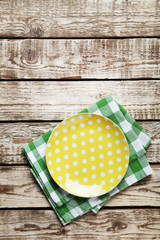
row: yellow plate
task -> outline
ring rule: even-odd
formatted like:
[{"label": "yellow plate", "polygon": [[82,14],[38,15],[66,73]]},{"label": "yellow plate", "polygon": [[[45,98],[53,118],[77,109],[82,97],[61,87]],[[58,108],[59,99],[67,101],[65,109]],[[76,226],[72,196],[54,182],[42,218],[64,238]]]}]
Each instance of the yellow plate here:
[{"label": "yellow plate", "polygon": [[75,115],[68,118],[62,122],[56,127],[51,135],[47,145],[46,158],[47,166],[51,175],[56,183],[64,190],[74,195],[82,197],[90,197],[99,196],[108,192],[118,185],[118,184],[122,179],[126,172],[129,160],[129,151],[128,144],[124,135],[118,126],[117,126],[110,120],[100,115],[84,113]]}]

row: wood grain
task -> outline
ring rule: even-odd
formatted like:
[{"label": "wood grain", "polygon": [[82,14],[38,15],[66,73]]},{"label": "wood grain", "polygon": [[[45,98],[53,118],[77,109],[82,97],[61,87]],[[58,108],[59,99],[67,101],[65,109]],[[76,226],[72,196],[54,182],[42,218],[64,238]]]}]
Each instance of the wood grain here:
[{"label": "wood grain", "polygon": [[[145,1],[125,0],[80,0],[48,0],[44,1],[16,0],[0,0],[0,120],[0,178],[0,239],[6,240],[10,239],[75,240],[111,240],[141,240],[160,239],[160,155],[160,96],[160,41],[160,2],[156,0]],[[56,125],[61,120],[94,103],[109,93],[115,97],[133,117],[137,119],[142,126],[152,138],[152,142],[147,150],[147,157],[153,168],[153,174],[133,185],[110,199],[97,215],[91,212],[76,220],[72,224],[62,227],[48,201],[30,172],[30,167],[22,152],[24,145],[30,142]],[[23,79],[31,80],[36,79],[49,81],[23,81]],[[20,81],[2,81],[6,79]]]},{"label": "wood grain", "polygon": [[21,37],[46,38],[50,37],[54,38],[61,37],[65,38],[72,37],[86,37],[84,38],[93,37],[115,37],[156,36],[160,36],[160,6],[159,1],[154,0],[150,1],[142,1],[144,0],[136,1],[125,1],[121,0],[117,1],[109,0],[108,1],[102,0],[97,1],[89,0],[77,1],[69,0],[65,1],[61,0],[32,1],[18,0],[11,1],[7,0],[0,0],[0,37]]},{"label": "wood grain", "polygon": [[[29,167],[25,166],[0,166],[0,208],[24,208],[45,207],[49,207],[50,205],[48,201],[42,192],[40,187],[30,172]],[[106,206],[114,207],[135,206],[155,206],[160,207],[160,184],[159,180],[160,172],[160,165],[152,165],[153,170],[153,174],[147,177],[130,187],[120,193],[111,199],[106,203]]]},{"label": "wood grain", "polygon": [[1,106],[0,117],[1,121],[12,120],[16,121],[27,120],[61,120],[93,104],[97,101],[109,94],[112,94],[134,118],[139,120],[160,119],[160,110],[159,106],[160,102],[160,81],[154,79],[151,83],[149,80],[144,81],[139,81],[41,81],[43,82],[35,81],[12,81],[14,82],[7,81],[5,82],[1,81],[0,88],[0,108]]},{"label": "wood grain", "polygon": [[[0,140],[0,164],[10,165],[13,164],[28,164],[28,162],[25,157],[22,151],[23,147],[27,144],[54,127],[58,124],[58,122],[54,123],[44,122],[37,122],[33,123],[27,122],[29,123],[1,123],[0,126],[0,131],[1,135]],[[151,122],[143,121],[144,122],[140,121],[140,125],[142,126],[152,139],[152,141],[150,145],[147,150],[147,158],[149,162],[154,163],[160,163],[160,123],[159,121]]]},{"label": "wood grain", "polygon": [[68,40],[35,39],[19,40],[8,40],[6,39],[0,40],[0,79],[50,79],[73,78],[90,79],[94,78],[99,79],[116,79],[159,78],[160,74],[159,70],[160,68],[160,39],[155,38],[153,39],[138,39],[94,39],[80,40],[76,39]]},{"label": "wood grain", "polygon": [[14,210],[10,211],[8,210],[4,210],[0,212],[0,216],[2,224],[0,226],[0,239],[6,240],[7,239],[33,239],[44,239],[51,240],[49,239],[60,240],[64,239],[67,240],[74,240],[78,239],[83,240],[89,239],[90,240],[111,240],[109,239],[117,240],[121,239],[126,240],[141,240],[160,239],[160,227],[159,223],[160,213],[160,209],[102,209],[96,216],[93,212],[89,212],[79,219],[74,221],[73,223],[62,227],[58,221],[56,216],[53,211],[49,210],[20,210],[18,211]]}]

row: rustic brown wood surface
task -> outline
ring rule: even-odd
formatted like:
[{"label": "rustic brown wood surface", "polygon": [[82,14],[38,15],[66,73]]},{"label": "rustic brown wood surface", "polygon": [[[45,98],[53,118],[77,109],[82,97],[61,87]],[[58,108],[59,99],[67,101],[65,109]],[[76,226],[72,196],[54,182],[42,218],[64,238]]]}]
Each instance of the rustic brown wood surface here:
[{"label": "rustic brown wood surface", "polygon": [[[67,0],[48,0],[44,1],[16,0],[0,0],[0,7],[0,239],[6,240],[11,239],[37,239],[74,240],[79,239],[84,240],[88,239],[97,240],[141,240],[160,239],[160,89],[160,2],[156,0],[122,0],[118,1],[110,0],[86,0],[81,1]],[[153,140],[147,150],[146,156],[153,170],[153,174],[138,182],[110,199],[97,214],[90,212],[66,226],[62,226],[53,210],[31,173],[29,164],[21,150],[24,146],[58,124],[62,120],[72,114],[76,113],[97,101],[108,94],[112,94],[139,123],[146,131]]]},{"label": "rustic brown wood surface", "polygon": [[73,39],[68,40],[60,39],[61,40],[41,39],[13,40],[5,40],[7,39],[0,40],[0,79],[37,79],[41,78],[46,79],[75,78],[90,79],[94,78],[99,79],[115,79],[119,78],[123,79],[150,78],[158,78],[160,74],[159,69],[160,71],[160,39],[156,38],[151,39],[143,38],[138,39],[89,39],[85,40]]},{"label": "rustic brown wood surface", "polygon": [[152,209],[103,209],[100,214],[89,213],[76,220],[71,224],[63,227],[58,223],[56,215],[50,210],[35,210],[37,211],[29,210],[5,210],[1,211],[0,216],[2,223],[0,226],[0,230],[2,233],[0,239],[41,239],[70,240],[81,239],[100,240],[113,239],[118,240],[120,239],[125,240],[142,239],[140,240],[160,239],[160,227],[159,223],[160,213],[160,209]]},{"label": "rustic brown wood surface", "polygon": [[11,1],[7,0],[0,0],[0,37],[22,37],[45,38],[50,37],[54,38],[61,37],[67,38],[86,37],[124,37],[159,36],[160,32],[159,18],[160,14],[160,3],[156,0],[148,0],[150,1],[143,0],[137,1],[133,0],[125,1],[121,0],[117,1],[107,0],[97,0],[99,1],[89,0],[78,1],[70,0],[67,1],[59,0],[34,1],[18,0]]},{"label": "rustic brown wood surface", "polygon": [[[1,135],[0,142],[0,164],[3,165],[10,165],[14,164],[19,165],[23,164],[24,165],[28,164],[28,162],[24,155],[22,151],[22,148],[27,144],[40,136],[57,125],[60,122],[30,122],[24,123],[18,122],[16,123],[1,123],[0,126],[0,132],[2,136]],[[148,148],[146,153],[148,161],[151,163],[160,163],[160,122],[158,121],[139,121],[139,123],[147,132],[152,139],[152,141]]]},{"label": "rustic brown wood surface", "polygon": [[1,82],[0,87],[0,104],[1,108],[0,115],[0,120],[12,120],[16,121],[27,120],[62,120],[70,115],[78,112],[109,94],[111,94],[116,97],[117,101],[121,103],[130,114],[135,118],[141,120],[153,120],[160,119],[160,100],[159,96],[160,92],[160,80],[141,80],[139,81],[75,81],[34,81],[25,81]]}]

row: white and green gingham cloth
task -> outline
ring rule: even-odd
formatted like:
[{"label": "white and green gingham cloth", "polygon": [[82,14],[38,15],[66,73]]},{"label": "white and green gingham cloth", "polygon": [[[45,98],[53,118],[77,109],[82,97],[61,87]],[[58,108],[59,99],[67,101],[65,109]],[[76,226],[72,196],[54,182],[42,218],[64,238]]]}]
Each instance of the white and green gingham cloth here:
[{"label": "white and green gingham cloth", "polygon": [[124,177],[117,187],[108,193],[101,196],[100,197],[86,198],[77,197],[66,192],[57,185],[51,177],[47,168],[46,164],[46,160],[45,156],[47,143],[50,136],[54,129],[52,129],[24,147],[24,152],[31,165],[31,171],[34,176],[38,182],[45,194],[58,216],[63,225],[67,224],[90,210],[96,213],[112,196],[131,185],[152,173],[152,170],[145,156],[146,149],[151,141],[150,137],[148,136],[142,128],[112,96],[108,94],[108,96],[102,99],[93,105],[80,112],[83,113],[93,113],[107,117],[120,127],[122,131],[123,131],[128,143],[130,152],[130,159],[128,168],[126,173]]}]

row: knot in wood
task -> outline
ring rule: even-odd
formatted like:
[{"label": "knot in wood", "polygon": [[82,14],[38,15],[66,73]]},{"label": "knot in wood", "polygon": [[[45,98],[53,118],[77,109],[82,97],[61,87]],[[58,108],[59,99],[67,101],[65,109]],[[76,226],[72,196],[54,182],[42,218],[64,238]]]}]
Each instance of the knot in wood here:
[{"label": "knot in wood", "polygon": [[37,64],[39,65],[40,50],[38,42],[36,40],[34,41],[28,40],[24,42],[24,46],[22,48],[22,58],[21,60],[23,64],[27,64],[26,63],[30,65],[37,65]]},{"label": "knot in wood", "polygon": [[107,231],[116,232],[118,232],[119,231],[127,228],[127,224],[119,220],[120,221],[113,221],[112,226],[107,229]]}]

